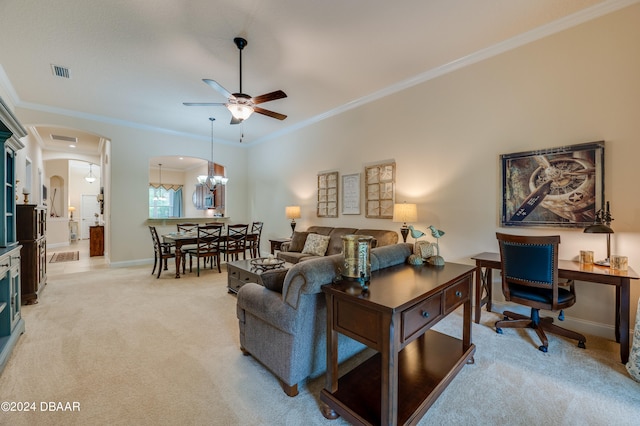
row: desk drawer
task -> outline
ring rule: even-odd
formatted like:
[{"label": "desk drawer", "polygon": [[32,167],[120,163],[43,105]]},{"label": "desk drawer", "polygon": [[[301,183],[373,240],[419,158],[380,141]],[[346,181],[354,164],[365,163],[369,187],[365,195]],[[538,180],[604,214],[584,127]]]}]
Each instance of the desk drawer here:
[{"label": "desk drawer", "polygon": [[470,296],[471,282],[471,276],[467,276],[462,279],[446,289],[445,289],[444,293],[445,303],[445,313],[448,313],[462,304],[468,300]]},{"label": "desk drawer", "polygon": [[402,312],[402,342],[409,340],[413,335],[420,331],[442,315],[442,293],[439,293]]}]

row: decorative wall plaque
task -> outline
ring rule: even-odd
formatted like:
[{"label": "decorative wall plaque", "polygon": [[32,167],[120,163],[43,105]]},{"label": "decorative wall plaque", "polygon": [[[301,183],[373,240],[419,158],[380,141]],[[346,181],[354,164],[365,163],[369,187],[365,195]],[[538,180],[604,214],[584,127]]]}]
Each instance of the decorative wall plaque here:
[{"label": "decorative wall plaque", "polygon": [[365,167],[366,187],[366,217],[371,218],[392,218],[395,195],[395,163],[384,163]]},{"label": "decorative wall plaque", "polygon": [[355,173],[357,174],[342,175],[342,214],[347,215],[360,215],[360,173]]},{"label": "decorative wall plaque", "polygon": [[338,217],[338,172],[330,172],[328,173],[318,174],[318,188],[317,211],[317,217]]}]

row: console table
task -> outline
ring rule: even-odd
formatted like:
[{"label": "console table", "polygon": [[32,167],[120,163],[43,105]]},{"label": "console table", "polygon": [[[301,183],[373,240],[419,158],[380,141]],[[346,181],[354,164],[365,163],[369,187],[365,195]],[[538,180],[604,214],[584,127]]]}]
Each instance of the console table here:
[{"label": "console table", "polygon": [[[615,340],[620,343],[620,354],[622,363],[626,364],[629,356],[629,316],[630,294],[630,279],[636,280],[640,278],[636,272],[630,268],[626,271],[613,270],[608,267],[596,265],[582,265],[578,262],[567,260],[558,260],[558,274],[559,278],[609,285],[614,285],[616,289],[615,328]],[[478,267],[476,276],[475,291],[475,322],[480,323],[481,307],[486,304],[487,311],[491,311],[492,291],[492,269],[501,270],[500,253],[484,252],[472,257]]]},{"label": "console table", "polygon": [[[340,281],[322,287],[327,303],[327,369],[325,386],[320,395],[322,413],[326,418],[334,419],[341,415],[352,424],[367,425],[389,425],[417,423],[466,363],[472,363],[476,345],[471,343],[471,300],[474,266],[448,263],[444,267],[399,265],[379,270],[372,274],[368,292],[362,293],[356,282]],[[338,379],[338,333],[344,334],[374,349],[377,353]],[[461,305],[464,305],[462,340],[429,329]]]}]

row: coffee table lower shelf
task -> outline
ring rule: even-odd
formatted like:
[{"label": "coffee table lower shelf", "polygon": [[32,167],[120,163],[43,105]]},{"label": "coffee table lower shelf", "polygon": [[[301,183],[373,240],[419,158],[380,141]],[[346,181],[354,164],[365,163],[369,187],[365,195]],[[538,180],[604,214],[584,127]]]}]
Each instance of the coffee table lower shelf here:
[{"label": "coffee table lower shelf", "polygon": [[[405,347],[399,354],[398,377],[398,408],[397,425],[416,424],[465,364],[472,362],[476,346],[472,344],[465,350],[462,340],[431,330]],[[320,399],[338,414],[351,423],[358,425],[381,425],[381,354],[377,353],[338,379],[338,391],[331,393],[325,389],[321,390]]]}]

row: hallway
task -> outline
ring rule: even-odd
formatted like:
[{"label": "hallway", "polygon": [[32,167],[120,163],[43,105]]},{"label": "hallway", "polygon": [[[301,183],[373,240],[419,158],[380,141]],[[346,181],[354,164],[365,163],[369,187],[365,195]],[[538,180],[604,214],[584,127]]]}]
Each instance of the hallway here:
[{"label": "hallway", "polygon": [[[47,248],[47,275],[49,278],[72,273],[83,272],[100,269],[108,269],[109,266],[104,256],[99,256],[89,257],[89,239],[75,241],[67,246],[63,246],[52,248]],[[54,253],[63,252],[71,252],[74,251],[79,251],[79,260],[55,263],[49,263]]]}]

